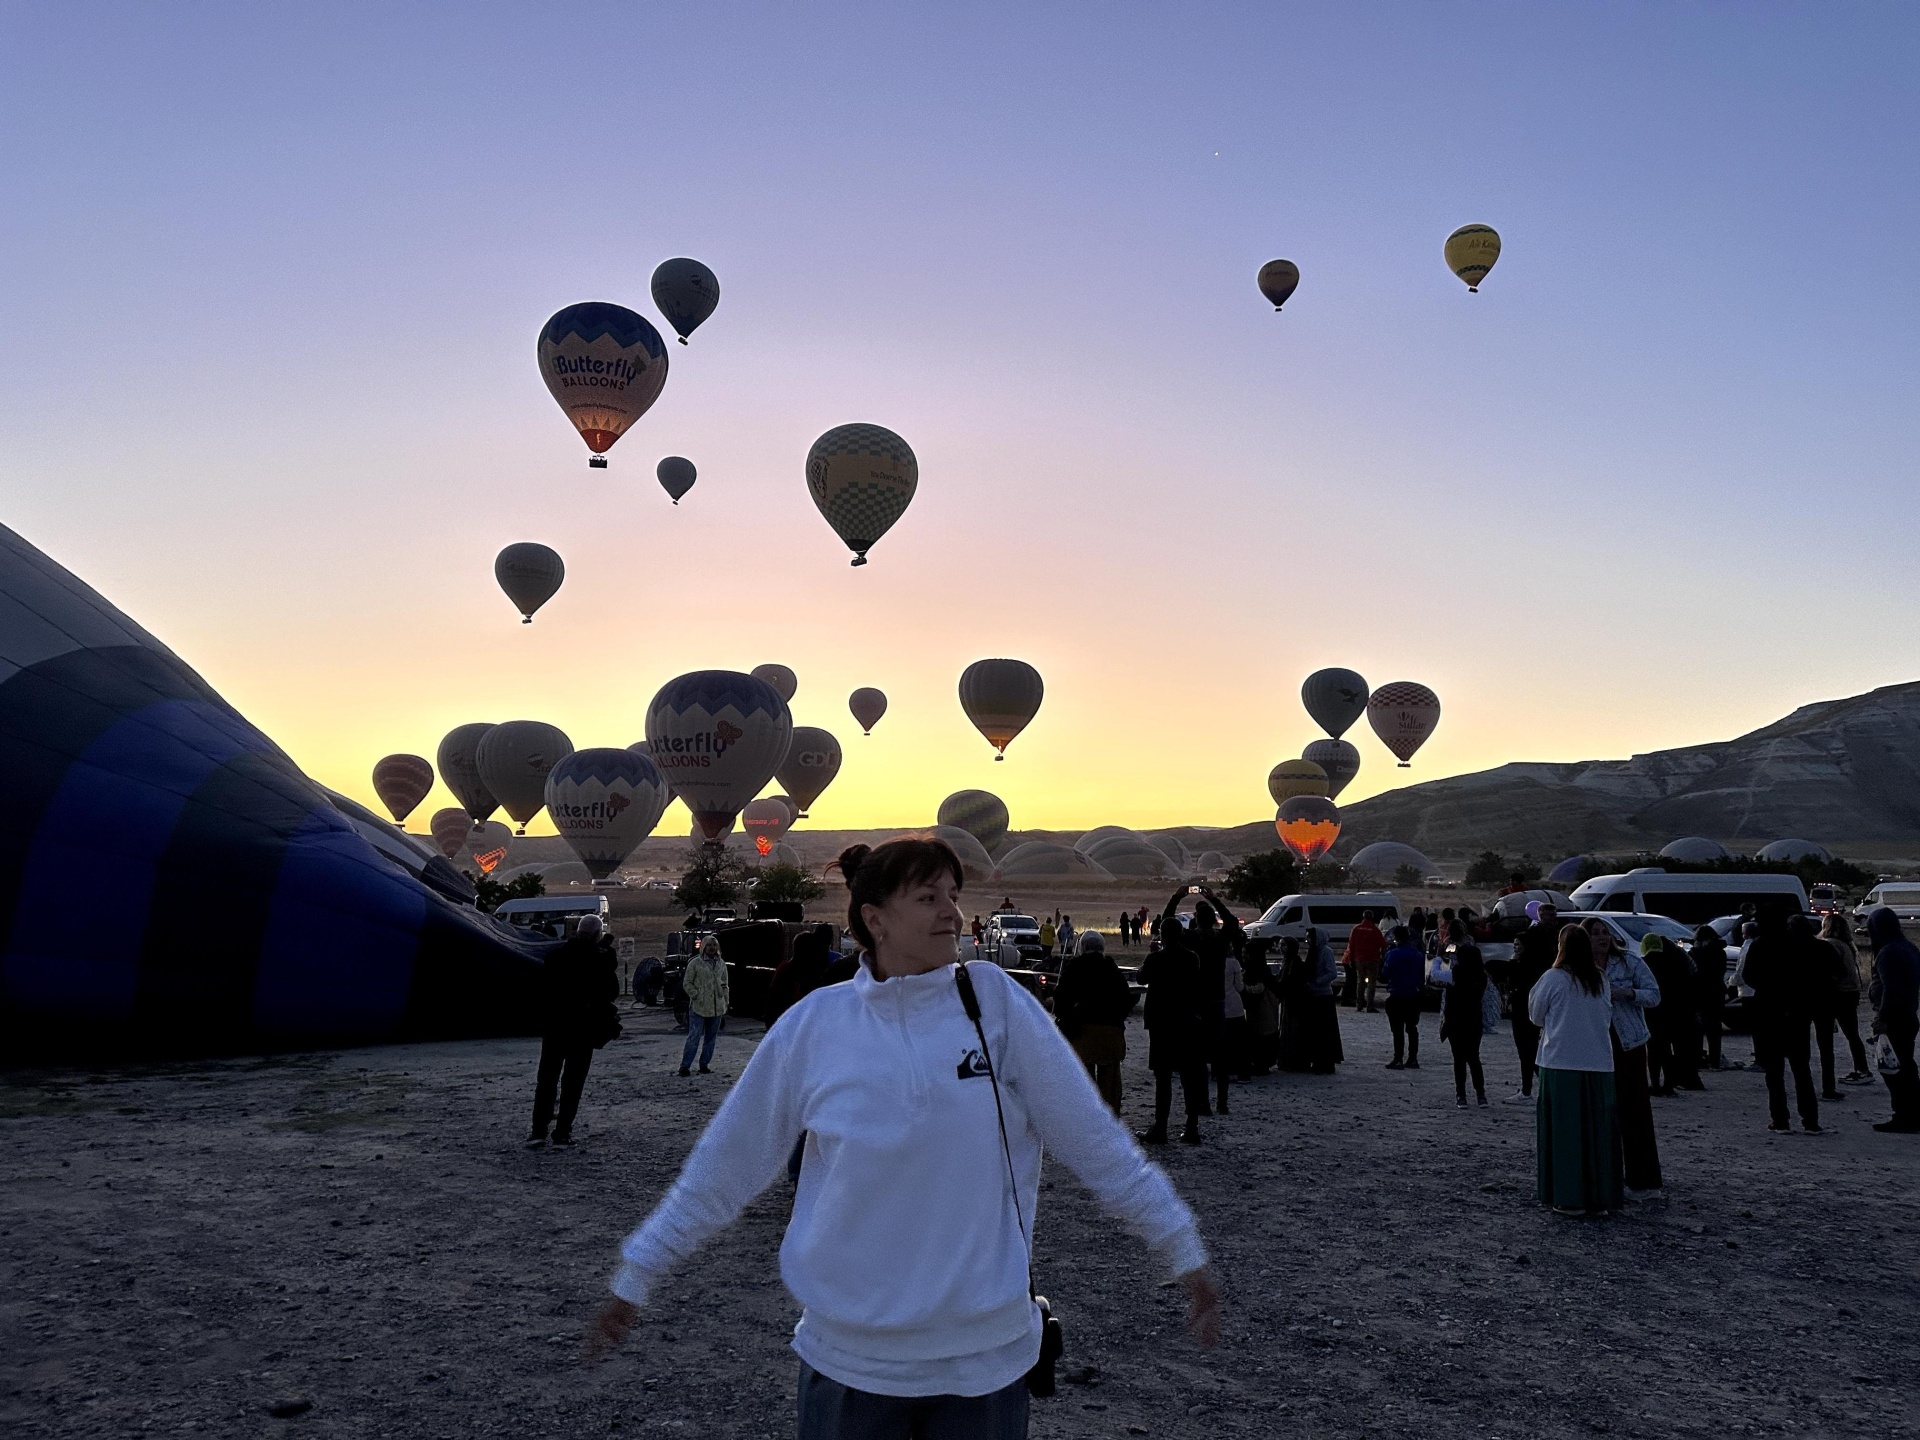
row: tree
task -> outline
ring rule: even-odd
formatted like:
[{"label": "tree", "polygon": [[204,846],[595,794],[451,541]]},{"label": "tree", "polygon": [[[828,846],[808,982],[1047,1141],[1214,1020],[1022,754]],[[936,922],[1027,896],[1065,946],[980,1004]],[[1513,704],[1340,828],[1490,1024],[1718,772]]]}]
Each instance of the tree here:
[{"label": "tree", "polygon": [[538,873],[529,871],[504,884],[483,873],[477,876],[468,875],[475,888],[477,908],[484,912],[491,912],[506,900],[522,898],[536,898],[545,895],[544,880]]},{"label": "tree", "polygon": [[820,898],[825,892],[825,885],[803,867],[793,864],[775,863],[763,866],[756,871],[751,882],[753,900],[760,901],[806,903]]},{"label": "tree", "polygon": [[1292,853],[1282,849],[1248,855],[1229,870],[1223,887],[1226,898],[1264,910],[1282,896],[1297,890],[1300,880],[1297,862]]},{"label": "tree", "polygon": [[688,866],[675,890],[675,900],[692,911],[729,905],[737,901],[750,878],[749,870],[742,862],[719,847],[701,846],[689,854]]},{"label": "tree", "polygon": [[1507,882],[1510,874],[1507,859],[1490,849],[1481,853],[1470,865],[1465,876],[1465,885],[1475,888],[1499,887]]},{"label": "tree", "polygon": [[1410,864],[1402,864],[1396,868],[1393,877],[1393,884],[1402,888],[1419,888],[1423,883],[1425,877],[1419,868]]}]

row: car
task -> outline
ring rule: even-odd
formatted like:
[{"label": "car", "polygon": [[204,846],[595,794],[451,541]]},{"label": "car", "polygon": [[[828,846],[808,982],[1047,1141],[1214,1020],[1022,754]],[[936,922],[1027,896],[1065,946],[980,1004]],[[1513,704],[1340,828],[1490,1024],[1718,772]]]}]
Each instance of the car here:
[{"label": "car", "polygon": [[1590,919],[1597,919],[1607,924],[1623,947],[1633,954],[1639,954],[1642,940],[1650,933],[1660,935],[1684,949],[1692,949],[1693,930],[1668,916],[1650,913],[1630,913],[1574,910],[1561,914],[1559,918],[1568,923],[1581,923]]},{"label": "car", "polygon": [[1040,942],[1040,924],[1035,917],[1011,911],[995,911],[987,920],[981,940],[981,951],[984,958],[1005,964],[1010,948],[1021,961],[1029,964],[1043,955],[1043,948]]},{"label": "car", "polygon": [[1920,920],[1920,884],[1909,882],[1882,882],[1875,885],[1854,909],[1852,918],[1857,929],[1864,932],[1868,915],[1874,910],[1883,907],[1892,909],[1903,924]]},{"label": "car", "polygon": [[1839,888],[1829,884],[1817,884],[1809,888],[1808,892],[1810,913],[1821,916],[1839,912],[1844,908],[1844,898]]}]

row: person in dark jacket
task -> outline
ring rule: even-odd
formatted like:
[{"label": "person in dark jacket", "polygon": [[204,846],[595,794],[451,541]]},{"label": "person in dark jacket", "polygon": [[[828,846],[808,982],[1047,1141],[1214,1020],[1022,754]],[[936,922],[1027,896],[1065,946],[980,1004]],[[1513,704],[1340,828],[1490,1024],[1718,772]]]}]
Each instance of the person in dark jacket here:
[{"label": "person in dark jacket", "polygon": [[1511,1100],[1515,1103],[1531,1103],[1536,1072],[1536,1060],[1540,1039],[1539,1028],[1529,1019],[1528,998],[1535,984],[1554,964],[1558,947],[1558,935],[1562,925],[1552,904],[1543,902],[1529,908],[1534,918],[1529,926],[1515,941],[1507,978],[1507,986],[1514,1038],[1520,1066],[1521,1089]]},{"label": "person in dark jacket", "polygon": [[789,957],[777,967],[770,981],[770,1025],[807,995],[824,984],[829,960],[831,925],[821,924],[794,936]]},{"label": "person in dark jacket", "polygon": [[[533,1149],[547,1144],[549,1124],[553,1124],[552,1143],[557,1146],[572,1146],[572,1128],[595,1047],[604,1043],[618,1023],[614,1003],[619,993],[617,962],[612,946],[603,944],[603,922],[598,915],[589,914],[579,919],[574,935],[546,957],[543,978],[542,1046],[538,1065],[532,1127],[526,1144]],[[554,1114],[556,1085],[558,1089],[557,1122]]]},{"label": "person in dark jacket", "polygon": [[1690,956],[1694,969],[1694,996],[1695,1014],[1704,1050],[1704,1064],[1715,1071],[1723,1068],[1722,1050],[1723,1016],[1726,997],[1727,952],[1724,943],[1710,924],[1697,927]]},{"label": "person in dark jacket", "polygon": [[1304,1073],[1311,1069],[1311,1038],[1313,1027],[1309,979],[1310,966],[1297,939],[1285,938],[1282,942],[1278,981],[1278,996],[1280,1004],[1280,1030],[1277,1038],[1276,1063],[1283,1072]]},{"label": "person in dark jacket", "polygon": [[1424,953],[1406,927],[1396,926],[1391,933],[1392,945],[1381,960],[1381,977],[1387,988],[1386,1010],[1392,1034],[1395,1058],[1386,1065],[1388,1069],[1418,1068],[1419,1024],[1426,966]]},{"label": "person in dark jacket", "polygon": [[[1203,1098],[1200,1114],[1227,1113],[1229,1098],[1229,1077],[1236,1058],[1231,1054],[1226,1020],[1229,958],[1244,949],[1239,924],[1223,902],[1209,890],[1202,888],[1190,929],[1183,933],[1198,959],[1199,1006],[1198,1063],[1204,1071],[1209,1071],[1218,1097],[1212,1106]],[[1162,917],[1162,935],[1180,931],[1176,911],[1190,890],[1183,886],[1173,894]]]},{"label": "person in dark jacket", "polygon": [[1874,1008],[1873,1033],[1888,1040],[1899,1062],[1895,1073],[1883,1073],[1893,1108],[1892,1118],[1873,1127],[1884,1133],[1920,1133],[1920,1071],[1916,1070],[1915,1043],[1920,1031],[1920,951],[1904,935],[1897,915],[1883,906],[1868,916],[1868,938],[1874,950],[1873,975],[1867,995]]},{"label": "person in dark jacket", "polygon": [[1843,1079],[1845,1083],[1859,1083],[1871,1079],[1858,1023],[1861,986],[1858,958],[1849,924],[1843,914],[1837,911],[1826,915],[1818,935],[1835,952],[1831,967],[1833,983],[1829,1009],[1816,1019],[1816,1036],[1820,1055],[1823,1099],[1843,1098],[1836,1088],[1835,1041],[1836,1029],[1849,1046],[1851,1070]]},{"label": "person in dark jacket", "polygon": [[1139,1137],[1146,1144],[1166,1143],[1174,1074],[1180,1076],[1187,1117],[1181,1140],[1189,1144],[1200,1144],[1199,1116],[1206,1110],[1206,1073],[1201,1048],[1202,1015],[1199,958],[1178,923],[1161,923],[1137,975],[1146,988],[1144,1022],[1149,1038],[1148,1066],[1155,1077],[1155,1123]]},{"label": "person in dark jacket", "polygon": [[1483,1006],[1488,980],[1481,952],[1470,938],[1465,923],[1457,919],[1449,927],[1447,943],[1451,961],[1450,980],[1442,995],[1441,1039],[1451,1046],[1458,1107],[1466,1107],[1466,1082],[1470,1073],[1479,1107],[1488,1105],[1480,1052],[1484,1021]]},{"label": "person in dark jacket", "polygon": [[1670,1097],[1679,1089],[1704,1089],[1698,1073],[1699,1042],[1695,1004],[1696,982],[1694,968],[1687,952],[1664,936],[1649,936],[1643,944],[1643,957],[1660,988],[1661,1002],[1644,1013],[1650,1032],[1646,1060],[1651,1094]]},{"label": "person in dark jacket", "polygon": [[1810,1069],[1811,1029],[1826,987],[1825,960],[1816,947],[1824,948],[1803,915],[1785,921],[1772,911],[1760,919],[1756,936],[1748,945],[1742,972],[1745,983],[1753,990],[1751,1009],[1756,1056],[1766,1072],[1770,1114],[1769,1130],[1785,1133],[1791,1129],[1785,1085],[1785,1072],[1791,1067],[1803,1129],[1813,1134],[1820,1131],[1817,1096]]},{"label": "person in dark jacket", "polygon": [[1053,1000],[1056,1023],[1086,1067],[1100,1093],[1117,1116],[1122,1103],[1121,1064],[1125,1055],[1125,1021],[1132,1004],[1129,989],[1114,960],[1107,954],[1101,933],[1088,929],[1079,935],[1075,954],[1065,959]]}]

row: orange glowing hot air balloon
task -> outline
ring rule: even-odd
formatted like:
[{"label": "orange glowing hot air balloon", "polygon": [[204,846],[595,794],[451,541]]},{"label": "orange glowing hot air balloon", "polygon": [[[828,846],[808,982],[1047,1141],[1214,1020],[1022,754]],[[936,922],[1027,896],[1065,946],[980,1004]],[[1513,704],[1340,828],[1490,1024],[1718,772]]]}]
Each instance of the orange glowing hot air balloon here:
[{"label": "orange glowing hot air balloon", "polygon": [[1304,863],[1311,864],[1327,853],[1336,841],[1341,829],[1339,811],[1332,801],[1320,796],[1296,795],[1286,800],[1278,809],[1275,823],[1278,836],[1286,847]]}]

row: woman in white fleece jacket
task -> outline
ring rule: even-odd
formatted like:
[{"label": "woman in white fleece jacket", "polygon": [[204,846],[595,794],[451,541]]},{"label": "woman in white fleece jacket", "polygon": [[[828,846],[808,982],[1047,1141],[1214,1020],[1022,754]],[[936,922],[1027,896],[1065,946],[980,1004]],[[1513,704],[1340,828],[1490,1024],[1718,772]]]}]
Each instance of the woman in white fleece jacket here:
[{"label": "woman in white fleece jacket", "polygon": [[1039,1355],[1043,1320],[1029,1293],[1029,1252],[1044,1144],[1147,1243],[1191,1294],[1190,1329],[1203,1345],[1218,1339],[1219,1299],[1191,1213],[1101,1100],[1077,1057],[1036,1000],[992,963],[969,966],[1004,1113],[1018,1213],[996,1113],[993,1079],[956,985],[955,945],[966,924],[958,905],[963,873],[955,853],[939,839],[906,838],[845,851],[839,863],[850,890],[849,927],[868,953],[854,980],[809,993],[769,1031],[662,1202],[625,1243],[594,1337],[601,1346],[621,1343],[658,1282],[783,1172],[796,1138],[805,1133],[804,1160],[780,1262],[784,1282],[804,1309],[791,1344],[800,1357],[800,1440],[925,1436],[996,1440],[1027,1435],[1026,1375]]}]

